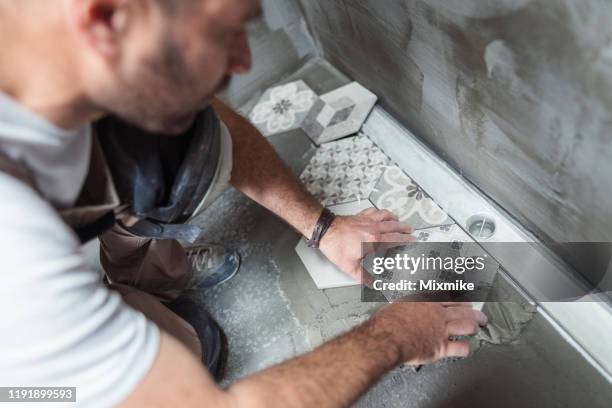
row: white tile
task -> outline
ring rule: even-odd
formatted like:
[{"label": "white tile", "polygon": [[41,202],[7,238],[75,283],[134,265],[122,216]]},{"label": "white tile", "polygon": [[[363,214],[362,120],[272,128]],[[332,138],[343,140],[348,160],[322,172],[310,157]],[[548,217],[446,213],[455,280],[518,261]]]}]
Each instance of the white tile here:
[{"label": "white tile", "polygon": [[334,114],[336,113],[334,109],[330,106],[329,105],[325,105],[317,117],[317,120],[323,127],[327,127],[333,118]]}]

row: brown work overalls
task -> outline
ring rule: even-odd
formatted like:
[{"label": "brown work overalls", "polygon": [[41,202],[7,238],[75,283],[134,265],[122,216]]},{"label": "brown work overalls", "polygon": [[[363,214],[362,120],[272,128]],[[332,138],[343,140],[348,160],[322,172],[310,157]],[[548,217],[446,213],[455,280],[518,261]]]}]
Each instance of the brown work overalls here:
[{"label": "brown work overalls", "polygon": [[[197,334],[191,325],[167,308],[162,302],[173,300],[187,284],[191,278],[191,269],[182,246],[175,240],[156,240],[138,237],[129,233],[118,224],[114,224],[114,216],[128,225],[133,220],[127,205],[121,205],[102,150],[94,135],[90,165],[87,178],[77,201],[71,209],[56,209],[67,225],[73,229],[95,236],[97,231],[110,228],[99,237],[101,245],[100,254],[101,262],[109,282],[109,289],[119,291],[126,303],[143,313],[161,329],[177,338],[201,359],[202,349]],[[0,171],[9,174],[37,190],[35,182],[26,166],[11,160],[0,154]]]}]

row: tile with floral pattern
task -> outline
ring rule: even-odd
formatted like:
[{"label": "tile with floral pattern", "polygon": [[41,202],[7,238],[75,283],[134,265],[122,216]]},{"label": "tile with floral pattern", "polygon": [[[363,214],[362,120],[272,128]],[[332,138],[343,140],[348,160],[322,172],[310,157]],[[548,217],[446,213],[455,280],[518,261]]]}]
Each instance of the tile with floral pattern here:
[{"label": "tile with floral pattern", "polygon": [[369,198],[377,208],[389,210],[397,215],[401,221],[409,224],[416,230],[436,226],[452,224],[453,220],[431,199],[423,189],[419,186],[397,166],[391,166],[386,168]]},{"label": "tile with floral pattern", "polygon": [[267,136],[299,128],[306,117],[318,99],[318,97],[310,87],[303,81],[299,80],[271,88],[266,91],[249,115],[250,121],[261,131],[263,135]]},{"label": "tile with floral pattern", "polygon": [[[450,259],[458,260],[472,258],[479,258],[483,266],[480,268],[462,269],[445,266],[420,267],[416,269],[404,270],[397,268],[391,268],[384,272],[384,280],[388,282],[401,282],[405,280],[417,282],[421,280],[426,281],[435,280],[439,282],[455,282],[459,280],[474,283],[475,290],[469,291],[463,291],[462,294],[469,296],[465,300],[473,302],[475,307],[480,309],[488,294],[499,271],[500,264],[491,256],[460,227],[456,224],[433,227],[413,232],[416,242],[389,249],[383,256],[390,258],[403,257],[418,259],[426,257],[443,259],[445,263]],[[383,294],[390,302],[421,292],[404,290],[383,290]],[[365,269],[372,272],[372,267],[366,263]],[[462,262],[459,267],[466,265]]]},{"label": "tile with floral pattern", "polygon": [[460,250],[463,245],[461,244],[466,242],[473,243],[474,241],[463,229],[456,224],[447,224],[423,229],[412,232],[418,242],[438,242],[451,243],[451,247],[454,249]]}]

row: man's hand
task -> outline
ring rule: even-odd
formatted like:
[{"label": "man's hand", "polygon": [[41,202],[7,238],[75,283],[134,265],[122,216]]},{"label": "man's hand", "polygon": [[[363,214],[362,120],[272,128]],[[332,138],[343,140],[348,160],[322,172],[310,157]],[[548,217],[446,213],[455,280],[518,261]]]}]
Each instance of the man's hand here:
[{"label": "man's hand", "polygon": [[416,365],[430,363],[448,357],[467,357],[470,353],[470,346],[468,342],[450,340],[450,336],[471,336],[478,333],[479,327],[487,324],[487,317],[481,312],[472,308],[470,303],[426,303],[404,302],[400,301],[385,307],[372,317],[366,324],[374,336],[386,337],[390,339],[390,344],[397,344],[400,362]]},{"label": "man's hand", "polygon": [[399,222],[398,217],[388,211],[369,208],[353,216],[338,216],[320,242],[320,249],[330,261],[336,264],[339,268],[359,281],[363,280],[361,262],[364,256],[376,249],[371,245],[363,248],[364,252],[362,252],[362,243],[402,243],[411,242],[416,239],[410,235],[412,229],[409,225]]}]

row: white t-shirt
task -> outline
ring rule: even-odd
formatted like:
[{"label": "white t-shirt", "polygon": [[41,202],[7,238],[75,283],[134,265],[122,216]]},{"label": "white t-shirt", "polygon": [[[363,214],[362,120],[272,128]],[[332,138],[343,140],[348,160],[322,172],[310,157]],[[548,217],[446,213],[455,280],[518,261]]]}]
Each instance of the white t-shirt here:
[{"label": "white t-shirt", "polygon": [[76,387],[77,406],[104,407],[116,405],[129,395],[144,377],[152,365],[159,349],[159,329],[139,312],[124,304],[119,295],[108,290],[101,282],[99,274],[85,264],[78,239],[48,202],[61,207],[73,205],[81,189],[88,169],[91,140],[91,126],[71,131],[62,130],[20,106],[0,92],[0,153],[25,162],[32,171],[38,187],[44,194],[44,199],[30,187],[0,171],[0,387],[20,387],[51,386]]}]

